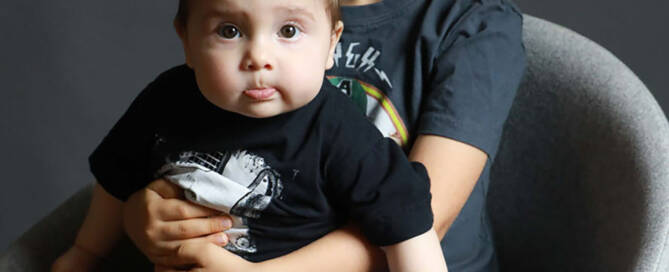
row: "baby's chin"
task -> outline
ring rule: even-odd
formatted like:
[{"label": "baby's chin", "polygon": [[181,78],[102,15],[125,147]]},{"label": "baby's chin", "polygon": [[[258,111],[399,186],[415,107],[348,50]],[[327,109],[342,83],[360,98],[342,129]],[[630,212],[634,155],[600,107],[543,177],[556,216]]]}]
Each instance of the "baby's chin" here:
[{"label": "baby's chin", "polygon": [[277,116],[286,113],[296,110],[296,109],[300,107],[291,107],[288,105],[254,105],[244,109],[240,109],[233,111],[239,114],[251,118],[255,118],[259,119],[264,118],[269,118]]}]

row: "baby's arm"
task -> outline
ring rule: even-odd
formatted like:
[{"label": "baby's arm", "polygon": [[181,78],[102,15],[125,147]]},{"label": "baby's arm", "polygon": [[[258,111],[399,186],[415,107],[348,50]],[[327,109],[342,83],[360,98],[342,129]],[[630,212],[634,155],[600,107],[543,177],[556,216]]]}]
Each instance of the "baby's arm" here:
[{"label": "baby's arm", "polygon": [[424,271],[433,271],[448,272],[438,237],[433,228],[425,233],[402,242],[388,246],[382,248],[386,255],[388,265],[391,272]]},{"label": "baby's arm", "polygon": [[91,271],[112,248],[122,235],[121,210],[122,202],[108,194],[97,182],[93,190],[91,203],[85,219],[79,231],[72,247],[55,261],[52,267],[52,271]]}]

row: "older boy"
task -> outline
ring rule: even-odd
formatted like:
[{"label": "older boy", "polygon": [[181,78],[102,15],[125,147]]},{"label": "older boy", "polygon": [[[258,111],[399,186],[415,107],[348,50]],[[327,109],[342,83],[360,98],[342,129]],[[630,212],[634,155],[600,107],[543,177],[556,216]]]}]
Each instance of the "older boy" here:
[{"label": "older boy", "polygon": [[[57,262],[56,270],[67,266],[90,269],[96,256],[104,256],[118,235],[120,222],[117,212],[121,204],[107,194],[123,200],[156,177],[165,176],[187,189],[190,199],[237,216],[236,231],[227,249],[251,261],[258,262],[286,254],[311,242],[339,227],[350,218],[356,221],[370,241],[385,248],[392,271],[447,271],[432,224],[427,175],[420,164],[415,172],[400,149],[392,140],[385,138],[357,111],[343,94],[324,80],[324,71],[334,65],[333,54],[343,26],[337,19],[338,1],[290,0],[219,0],[215,1],[189,1],[184,25],[177,27],[186,55],[187,67],[177,67],[163,74],[141,94],[91,157],[91,168],[103,190],[96,186],[92,206],[72,249]],[[216,270],[217,260],[230,258],[224,250],[215,254],[203,254],[193,265]]]}]

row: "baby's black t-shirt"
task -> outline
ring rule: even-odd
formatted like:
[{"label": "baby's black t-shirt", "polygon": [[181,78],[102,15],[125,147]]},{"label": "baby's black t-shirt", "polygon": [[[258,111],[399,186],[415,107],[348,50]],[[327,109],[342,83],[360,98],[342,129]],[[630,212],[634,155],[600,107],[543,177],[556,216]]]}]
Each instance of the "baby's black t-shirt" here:
[{"label": "baby's black t-shirt", "polygon": [[160,170],[164,165],[175,162],[194,162],[208,169],[229,177],[240,177],[234,181],[249,188],[254,194],[238,200],[237,207],[230,212],[241,218],[248,232],[237,249],[232,251],[252,261],[260,261],[286,254],[307,244],[350,221],[358,224],[366,237],[374,244],[384,246],[400,242],[423,233],[432,227],[428,176],[423,165],[408,162],[403,150],[392,140],[383,136],[364,116],[343,93],[325,80],[319,93],[310,103],[296,110],[268,118],[250,118],[218,108],[203,97],[196,84],[193,71],[185,66],[178,66],[162,74],[140,94],[90,157],[91,170],[104,189],[118,199],[124,200],[159,176]]}]

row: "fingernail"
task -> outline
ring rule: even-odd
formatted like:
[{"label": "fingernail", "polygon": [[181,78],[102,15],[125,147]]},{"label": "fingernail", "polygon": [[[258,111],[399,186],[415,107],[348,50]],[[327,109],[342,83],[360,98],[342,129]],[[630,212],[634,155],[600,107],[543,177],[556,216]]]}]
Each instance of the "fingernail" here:
[{"label": "fingernail", "polygon": [[227,235],[224,234],[220,234],[216,236],[218,237],[216,238],[219,244],[223,245],[227,244]]},{"label": "fingernail", "polygon": [[223,219],[223,226],[226,228],[230,228],[232,225],[232,223],[230,219]]}]

